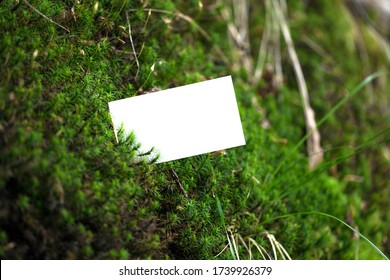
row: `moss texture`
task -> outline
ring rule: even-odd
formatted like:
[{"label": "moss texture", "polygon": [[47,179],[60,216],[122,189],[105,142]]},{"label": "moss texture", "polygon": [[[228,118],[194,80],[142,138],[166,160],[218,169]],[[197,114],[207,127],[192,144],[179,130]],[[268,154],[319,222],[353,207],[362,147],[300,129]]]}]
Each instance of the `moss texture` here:
[{"label": "moss texture", "polygon": [[[235,56],[227,36],[227,23],[220,15],[223,4],[216,5],[213,1],[45,1],[0,1],[0,202],[0,254],[3,259],[215,259],[250,258],[247,245],[252,244],[252,258],[263,258],[249,240],[253,240],[274,258],[269,238],[271,233],[294,259],[374,259],[382,257],[350,230],[336,221],[316,214],[299,215],[294,213],[317,211],[335,215],[363,233],[386,254],[390,255],[389,160],[389,97],[384,94],[389,89],[385,75],[352,99],[320,128],[326,150],[324,164],[312,172],[308,172],[304,146],[293,149],[305,133],[305,123],[295,79],[286,52],[282,52],[286,82],[276,90],[266,78],[254,86],[247,82],[251,73],[233,66]],[[163,89],[222,76],[232,73],[247,145],[220,153],[208,154],[158,165],[136,161],[137,145],[132,137],[125,137],[116,144],[108,108],[108,102],[145,93],[150,90]],[[347,9],[341,2],[323,0],[305,5],[299,1],[288,2],[290,27],[310,90],[313,107],[319,119],[328,113],[346,93],[359,84],[367,74],[367,66],[361,58],[356,34],[358,22],[343,16]],[[367,41],[367,53],[372,71],[389,68],[377,43]],[[251,4],[251,9],[262,12],[251,15],[251,41],[261,37],[264,20],[264,4]],[[267,130],[262,126],[263,116],[253,104],[253,98],[265,109],[271,126]],[[227,233],[237,242],[237,252],[229,252]],[[322,55],[312,50],[313,44],[323,49]],[[179,182],[189,195],[187,199],[180,190]],[[367,34],[360,40],[371,40]],[[171,174],[176,173],[179,181]]]}]

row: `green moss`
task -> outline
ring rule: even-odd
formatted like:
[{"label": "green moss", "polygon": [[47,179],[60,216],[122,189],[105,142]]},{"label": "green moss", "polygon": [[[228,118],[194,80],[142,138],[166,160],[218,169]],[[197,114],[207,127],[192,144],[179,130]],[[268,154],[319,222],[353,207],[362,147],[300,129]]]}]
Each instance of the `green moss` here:
[{"label": "green moss", "polygon": [[[304,136],[305,123],[295,82],[290,78],[279,91],[260,95],[268,85],[266,79],[256,86],[248,86],[246,70],[232,68],[224,61],[234,58],[226,33],[226,22],[220,20],[219,7],[214,10],[205,4],[202,10],[196,1],[156,1],[145,7],[135,1],[100,1],[96,11],[93,3],[66,1],[29,1],[35,8],[60,25],[55,25],[23,3],[16,7],[9,1],[0,7],[0,25],[2,32],[0,51],[2,61],[0,87],[0,255],[6,259],[214,259],[233,259],[231,252],[224,249],[228,243],[225,230],[248,244],[253,240],[272,254],[267,234],[273,234],[295,259],[379,258],[378,254],[341,225],[324,217],[293,214],[308,211],[325,212],[345,220],[387,251],[386,235],[389,231],[388,182],[384,174],[388,160],[382,154],[384,146],[368,141],[385,127],[377,110],[367,111],[366,102],[371,96],[363,94],[346,105],[321,128],[324,146],[328,148],[325,165],[309,174],[304,148],[294,150],[294,146]],[[123,137],[116,143],[108,110],[108,102],[141,94],[150,90],[170,88],[232,73],[247,145],[218,154],[208,154],[157,165],[137,161],[135,157],[138,145],[133,135]],[[350,21],[340,16],[345,10],[332,12],[333,6],[326,1],[319,1],[306,7],[300,2],[291,5],[291,27],[303,68],[309,85],[313,106],[319,118],[325,115],[340,99],[345,89],[353,89],[365,74],[353,43]],[[329,53],[329,57],[320,57],[304,44],[300,34],[307,36]],[[251,103],[254,98],[265,108],[271,127],[267,130],[261,126],[262,116]],[[356,146],[364,143],[368,144],[351,157],[349,145]],[[137,53],[137,63],[128,33],[128,20],[131,24],[134,48]],[[249,258],[249,253],[240,242],[238,250],[241,258]],[[363,176],[362,183],[346,180],[349,174]],[[193,22],[174,13],[179,10],[197,21]],[[388,132],[373,138],[384,142],[388,141]],[[337,175],[331,176],[328,168],[337,163]],[[264,22],[264,17],[254,13],[252,22]],[[251,31],[252,37],[262,31],[256,23]],[[197,24],[207,31],[209,38],[199,33]],[[253,258],[262,258],[261,254],[252,246]],[[285,65],[286,76],[293,75],[290,66]],[[380,102],[372,101],[369,108],[378,108]],[[255,5],[253,10],[262,10],[262,4]],[[379,67],[381,59],[377,59],[374,65]],[[178,184],[182,185],[188,197],[180,189]],[[159,10],[149,13],[149,7]],[[285,215],[291,215],[285,219],[276,219]],[[171,175],[176,172],[179,182]]]}]

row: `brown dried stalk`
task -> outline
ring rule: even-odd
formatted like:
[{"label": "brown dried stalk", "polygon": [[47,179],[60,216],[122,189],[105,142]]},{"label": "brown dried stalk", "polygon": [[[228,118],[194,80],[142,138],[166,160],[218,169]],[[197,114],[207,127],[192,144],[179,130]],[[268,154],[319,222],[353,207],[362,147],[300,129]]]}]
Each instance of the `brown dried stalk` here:
[{"label": "brown dried stalk", "polygon": [[288,26],[280,4],[278,0],[273,1],[274,7],[275,12],[279,22],[284,39],[287,45],[289,55],[292,62],[298,85],[301,96],[304,112],[306,123],[306,130],[308,134],[307,143],[307,152],[309,156],[309,169],[311,170],[320,164],[323,159],[323,150],[320,143],[321,137],[316,124],[314,111],[310,105],[308,90],[300,63],[296,52],[294,46]]}]

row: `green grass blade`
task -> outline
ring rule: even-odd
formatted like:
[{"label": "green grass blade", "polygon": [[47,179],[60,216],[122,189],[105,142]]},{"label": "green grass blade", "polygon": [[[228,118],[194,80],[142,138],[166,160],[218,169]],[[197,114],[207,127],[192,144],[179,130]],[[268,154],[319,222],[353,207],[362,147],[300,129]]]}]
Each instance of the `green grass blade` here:
[{"label": "green grass blade", "polygon": [[305,187],[307,186],[304,184],[308,182],[323,172],[326,172],[329,168],[338,164],[372,147],[379,145],[383,143],[389,142],[390,138],[390,127],[381,131],[373,136],[364,143],[356,147],[352,148],[350,153],[342,156],[338,156],[332,160],[326,162],[320,165],[315,169],[307,173],[297,182],[285,188],[281,195],[274,199],[274,201],[279,201],[286,197],[295,193]]},{"label": "green grass blade", "polygon": [[237,260],[237,256],[236,256],[234,248],[229,236],[226,225],[225,220],[225,216],[224,216],[221,204],[219,199],[216,195],[216,200],[218,212],[220,216],[222,224],[225,230],[226,236],[229,244],[229,248],[232,256],[234,260]]},{"label": "green grass blade", "polygon": [[357,230],[342,220],[332,215],[326,213],[314,211],[309,211],[307,212],[301,212],[288,214],[275,217],[261,223],[262,225],[273,221],[281,219],[288,218],[295,215],[312,215],[312,214],[324,216],[335,220],[341,223],[348,228],[358,235],[364,240],[382,256],[385,260],[389,260],[389,258],[372,242],[366,237]]},{"label": "green grass blade", "polygon": [[[377,72],[372,74],[367,77],[356,87],[347,95],[340,100],[322,119],[317,122],[317,127],[321,126],[325,121],[326,121],[338,110],[350,99],[354,96],[368,84],[373,80],[383,75],[389,74],[387,73],[381,73]],[[311,132],[309,131],[291,150],[277,167],[271,176],[271,179],[275,177],[276,175],[281,169],[285,164],[290,157],[299,149],[310,136]]]}]

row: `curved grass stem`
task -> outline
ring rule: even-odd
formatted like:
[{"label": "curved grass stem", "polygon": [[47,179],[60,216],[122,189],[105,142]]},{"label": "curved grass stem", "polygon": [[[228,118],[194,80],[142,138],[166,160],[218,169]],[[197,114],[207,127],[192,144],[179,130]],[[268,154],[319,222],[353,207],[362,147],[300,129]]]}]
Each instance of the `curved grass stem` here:
[{"label": "curved grass stem", "polygon": [[361,233],[347,223],[340,219],[332,215],[326,213],[315,211],[307,211],[309,212],[304,212],[292,213],[275,217],[261,223],[262,225],[276,220],[287,218],[297,215],[320,215],[325,217],[330,218],[339,222],[351,230],[356,234],[360,236],[363,239],[373,248],[386,260],[390,260],[389,259],[377,246]]}]

